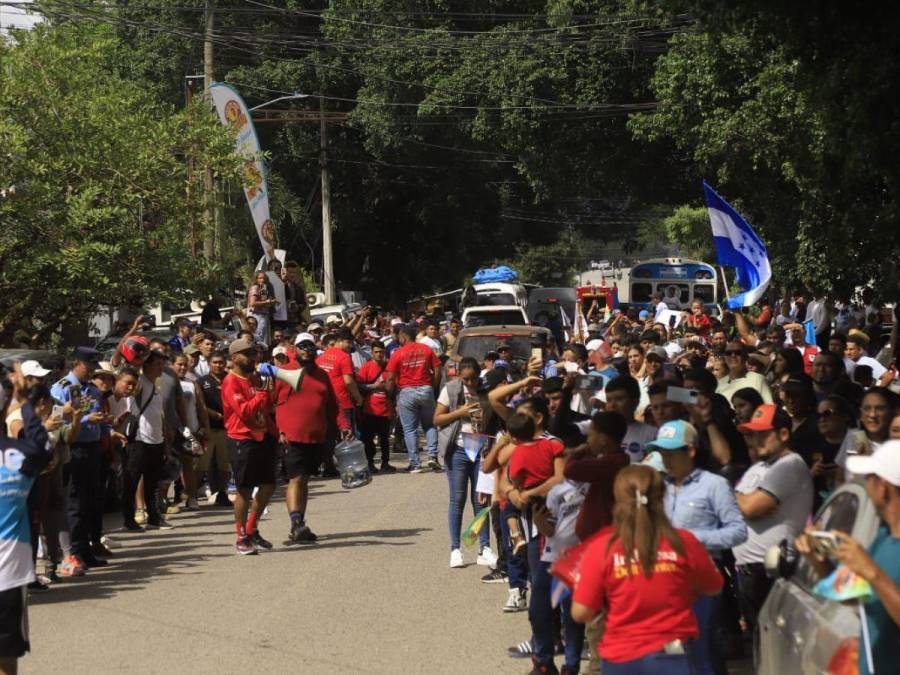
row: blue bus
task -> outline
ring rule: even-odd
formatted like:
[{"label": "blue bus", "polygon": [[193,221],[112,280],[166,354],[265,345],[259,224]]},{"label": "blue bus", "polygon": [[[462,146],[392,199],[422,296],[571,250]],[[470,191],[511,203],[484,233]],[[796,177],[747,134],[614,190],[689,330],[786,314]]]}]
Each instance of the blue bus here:
[{"label": "blue bus", "polygon": [[[633,266],[629,274],[627,303],[632,306],[645,307],[649,306],[651,296],[655,291],[662,297],[677,298],[684,309],[688,309],[693,299],[701,299],[707,307],[714,308],[718,301],[718,281],[716,269],[712,265],[700,261],[677,258],[660,258],[646,261]],[[625,301],[621,296],[620,288],[620,300]]]}]

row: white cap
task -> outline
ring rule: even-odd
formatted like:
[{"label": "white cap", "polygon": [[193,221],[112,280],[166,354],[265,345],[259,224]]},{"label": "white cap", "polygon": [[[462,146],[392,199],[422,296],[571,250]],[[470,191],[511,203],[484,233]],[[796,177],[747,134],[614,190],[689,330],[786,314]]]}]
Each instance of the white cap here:
[{"label": "white cap", "polygon": [[339,315],[334,314],[327,316],[325,323],[327,325],[334,323],[340,324],[344,323],[342,319]]},{"label": "white cap", "polygon": [[283,346],[278,346],[273,349],[272,354],[273,357],[280,355],[288,356],[287,348]]},{"label": "white cap", "polygon": [[396,317],[391,320],[390,324],[392,327],[398,325],[400,325],[404,323],[402,319]]},{"label": "white cap", "polygon": [[42,367],[37,360],[26,360],[21,365],[22,374],[27,377],[43,377],[49,374],[51,371]]},{"label": "white cap", "polygon": [[900,487],[900,440],[889,440],[882,444],[872,455],[864,456],[857,455],[848,457],[846,467],[849,472],[860,475],[875,474],[895,486]]},{"label": "white cap", "polygon": [[303,341],[311,341],[315,343],[317,339],[310,333],[307,332],[303,333],[299,333],[294,340],[294,344],[296,345]]},{"label": "white cap", "polygon": [[321,323],[316,321],[312,321],[307,327],[307,330],[310,331],[317,330],[321,330],[323,327]]}]

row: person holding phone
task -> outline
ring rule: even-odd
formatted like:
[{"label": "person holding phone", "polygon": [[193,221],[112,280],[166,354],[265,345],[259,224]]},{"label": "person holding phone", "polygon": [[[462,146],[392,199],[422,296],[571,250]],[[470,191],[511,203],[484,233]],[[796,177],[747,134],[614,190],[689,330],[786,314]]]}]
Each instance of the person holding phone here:
[{"label": "person holding phone", "polygon": [[[848,470],[865,478],[866,492],[882,523],[872,543],[867,548],[846,533],[836,530],[829,533],[817,532],[814,524],[794,540],[796,550],[807,559],[818,576],[827,576],[838,562],[870,583],[874,592],[865,603],[865,621],[872,648],[872,659],[875,673],[894,672],[900,659],[900,441],[889,440],[870,456],[854,456],[847,459]],[[869,675],[868,660],[863,647],[865,643],[861,634],[858,667],[859,675]],[[831,535],[832,543],[823,535]]]},{"label": "person holding phone", "polygon": [[107,561],[97,557],[91,546],[91,531],[101,517],[97,495],[101,490],[101,475],[102,469],[100,440],[104,430],[109,431],[106,414],[101,410],[102,394],[90,380],[92,374],[99,366],[100,352],[90,347],[78,347],[75,351],[73,364],[69,373],[51,388],[52,397],[61,405],[71,402],[80,412],[82,425],[77,437],[70,447],[71,455],[69,470],[70,475],[68,513],[73,553],[89,567],[106,566]]}]

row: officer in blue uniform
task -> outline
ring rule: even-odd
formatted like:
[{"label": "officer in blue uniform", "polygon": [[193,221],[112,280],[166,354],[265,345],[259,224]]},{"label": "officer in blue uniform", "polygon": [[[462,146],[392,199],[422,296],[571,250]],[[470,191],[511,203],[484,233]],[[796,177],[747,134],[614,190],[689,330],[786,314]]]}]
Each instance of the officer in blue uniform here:
[{"label": "officer in blue uniform", "polygon": [[102,488],[101,473],[101,435],[109,432],[109,420],[101,410],[102,394],[91,382],[91,374],[98,366],[100,352],[90,347],[77,347],[74,354],[74,361],[71,371],[50,389],[53,396],[61,405],[71,401],[82,413],[82,427],[75,441],[71,445],[71,459],[67,466],[69,481],[68,514],[73,554],[77,556],[89,567],[103,566],[108,562],[95,556],[91,547],[91,533],[101,531],[102,519],[101,501],[96,497]]}]

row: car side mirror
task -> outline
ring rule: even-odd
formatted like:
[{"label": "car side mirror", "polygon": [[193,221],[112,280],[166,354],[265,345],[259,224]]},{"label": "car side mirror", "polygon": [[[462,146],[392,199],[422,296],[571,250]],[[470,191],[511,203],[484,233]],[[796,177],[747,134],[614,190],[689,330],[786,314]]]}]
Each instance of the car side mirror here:
[{"label": "car side mirror", "polygon": [[790,578],[796,570],[799,561],[796,552],[790,547],[788,539],[782,539],[779,544],[769,548],[764,559],[764,565],[767,575],[771,578]]}]

